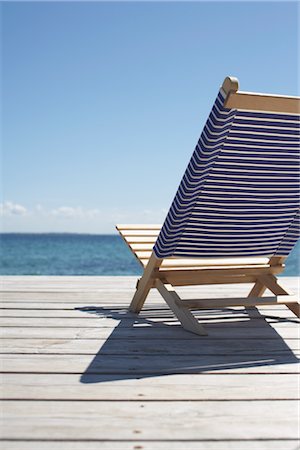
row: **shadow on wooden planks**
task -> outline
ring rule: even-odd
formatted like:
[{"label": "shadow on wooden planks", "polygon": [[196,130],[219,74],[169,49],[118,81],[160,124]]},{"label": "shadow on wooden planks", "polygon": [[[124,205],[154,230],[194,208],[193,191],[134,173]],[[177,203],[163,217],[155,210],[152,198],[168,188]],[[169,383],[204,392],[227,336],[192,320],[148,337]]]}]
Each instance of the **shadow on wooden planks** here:
[{"label": "shadow on wooden planks", "polygon": [[257,308],[225,308],[217,310],[194,311],[196,317],[200,318],[209,334],[203,337],[185,331],[178,323],[169,309],[155,306],[147,307],[138,315],[129,312],[121,306],[112,308],[92,306],[79,307],[75,309],[93,314],[103,318],[108,318],[116,320],[116,326],[80,378],[82,383],[98,383],[115,380],[136,379],[176,374],[227,373],[256,373],[256,368],[259,373],[272,373],[272,366],[296,364],[300,361],[297,356],[272,325],[280,324],[288,326],[300,322],[295,318],[289,318],[276,316],[276,310],[270,315],[262,315]]}]

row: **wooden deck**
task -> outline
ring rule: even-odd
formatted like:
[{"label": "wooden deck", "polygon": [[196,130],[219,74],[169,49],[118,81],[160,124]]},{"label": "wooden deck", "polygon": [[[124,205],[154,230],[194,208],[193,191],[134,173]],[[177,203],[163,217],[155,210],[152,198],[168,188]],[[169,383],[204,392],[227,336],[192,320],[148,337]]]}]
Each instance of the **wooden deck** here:
[{"label": "wooden deck", "polygon": [[[210,335],[206,337],[200,337],[184,331],[177,323],[156,292],[152,292],[140,317],[127,313],[126,308],[133,295],[136,277],[1,277],[1,293],[2,413],[1,450],[16,450],[89,450],[93,449],[114,450],[173,450],[259,450],[267,449],[294,450],[299,449],[298,431],[299,383],[297,357],[299,350],[299,322],[285,306],[264,307],[247,311],[242,308],[202,311],[199,315]],[[195,298],[195,292],[204,297],[244,295],[251,286],[218,286],[178,289],[187,297]],[[283,278],[282,285],[297,293],[297,278]]]}]

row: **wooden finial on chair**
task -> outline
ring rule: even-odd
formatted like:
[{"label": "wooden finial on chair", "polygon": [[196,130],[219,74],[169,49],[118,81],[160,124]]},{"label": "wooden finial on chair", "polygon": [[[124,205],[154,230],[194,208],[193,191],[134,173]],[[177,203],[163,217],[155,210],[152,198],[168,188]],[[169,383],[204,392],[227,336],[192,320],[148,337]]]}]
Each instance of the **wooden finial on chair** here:
[{"label": "wooden finial on chair", "polygon": [[234,77],[229,76],[225,78],[223,84],[222,83],[222,88],[226,95],[230,94],[232,92],[237,92],[239,88],[239,83],[238,79]]}]

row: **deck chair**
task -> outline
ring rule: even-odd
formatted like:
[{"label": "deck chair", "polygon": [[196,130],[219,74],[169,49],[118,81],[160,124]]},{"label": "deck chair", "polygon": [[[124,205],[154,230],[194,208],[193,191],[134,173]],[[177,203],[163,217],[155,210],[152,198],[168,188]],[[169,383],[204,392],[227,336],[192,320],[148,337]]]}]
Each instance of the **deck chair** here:
[{"label": "deck chair", "polygon": [[[238,79],[227,76],[222,85],[163,225],[118,225],[117,229],[144,269],[130,306],[130,311],[139,313],[151,288],[156,288],[186,330],[201,335],[207,334],[204,328],[190,311],[212,308],[235,306],[253,307],[259,305],[285,304],[299,318],[299,304],[295,295],[290,295],[279,283],[276,275],[283,271],[285,260],[299,237],[299,190],[300,98],[238,91]],[[234,283],[254,283],[247,298],[230,298],[182,300],[175,290],[175,286]],[[272,296],[262,297],[266,289],[271,290]]]}]

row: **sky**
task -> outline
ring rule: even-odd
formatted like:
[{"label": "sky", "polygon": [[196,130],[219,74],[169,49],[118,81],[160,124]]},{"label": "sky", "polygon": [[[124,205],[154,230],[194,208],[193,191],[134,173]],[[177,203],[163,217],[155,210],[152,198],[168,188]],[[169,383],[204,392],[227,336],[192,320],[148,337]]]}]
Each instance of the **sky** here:
[{"label": "sky", "polygon": [[115,223],[162,223],[223,80],[228,74],[239,78],[241,90],[292,95],[299,95],[299,47],[299,5],[295,2],[211,2],[3,2],[1,6],[2,36],[1,62],[2,70],[2,175],[0,207],[2,232],[63,232],[114,233]]}]

